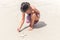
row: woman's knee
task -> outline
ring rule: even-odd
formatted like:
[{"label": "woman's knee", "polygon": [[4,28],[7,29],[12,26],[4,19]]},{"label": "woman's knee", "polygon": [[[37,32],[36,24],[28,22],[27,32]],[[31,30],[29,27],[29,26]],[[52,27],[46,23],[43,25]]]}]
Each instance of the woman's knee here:
[{"label": "woman's knee", "polygon": [[37,18],[36,17],[36,14],[32,14],[31,17],[33,19]]}]

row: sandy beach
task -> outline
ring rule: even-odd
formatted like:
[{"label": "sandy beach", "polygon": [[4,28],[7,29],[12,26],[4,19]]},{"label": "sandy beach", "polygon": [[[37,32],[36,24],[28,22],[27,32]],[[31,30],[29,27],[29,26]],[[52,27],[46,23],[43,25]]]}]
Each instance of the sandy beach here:
[{"label": "sandy beach", "polygon": [[[60,1],[58,0],[0,0],[0,40],[60,40],[60,20],[59,22],[60,18]],[[28,25],[30,25],[25,22],[22,28],[21,32],[17,32],[17,28],[20,20],[21,20],[21,16],[20,5],[22,2],[26,1],[30,3],[30,4],[35,6],[40,12],[41,13],[40,20],[34,27],[33,31],[29,31],[28,29]]]}]

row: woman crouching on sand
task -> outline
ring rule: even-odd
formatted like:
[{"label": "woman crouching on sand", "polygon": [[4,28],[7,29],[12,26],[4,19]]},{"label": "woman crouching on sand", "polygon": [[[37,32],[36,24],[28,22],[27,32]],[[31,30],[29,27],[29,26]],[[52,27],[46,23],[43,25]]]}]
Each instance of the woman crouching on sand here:
[{"label": "woman crouching on sand", "polygon": [[38,11],[35,7],[34,7],[29,4],[31,3],[26,2],[22,2],[21,6],[20,10],[21,9],[22,14],[22,18],[20,24],[19,22],[19,27],[17,29],[19,33],[25,20],[25,14],[29,15],[27,17],[27,21],[25,22],[30,23],[29,28],[30,32],[33,28],[34,24],[35,24],[39,21],[40,15],[39,9]]}]

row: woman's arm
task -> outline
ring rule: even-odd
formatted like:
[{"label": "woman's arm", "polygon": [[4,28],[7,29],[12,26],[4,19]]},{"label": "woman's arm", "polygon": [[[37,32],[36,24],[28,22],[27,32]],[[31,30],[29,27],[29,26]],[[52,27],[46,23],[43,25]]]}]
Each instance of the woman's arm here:
[{"label": "woman's arm", "polygon": [[34,12],[38,14],[40,14],[40,12],[35,6],[31,6],[33,11]]},{"label": "woman's arm", "polygon": [[19,27],[21,28],[25,20],[25,13],[22,13],[22,18],[20,22],[19,23]]}]

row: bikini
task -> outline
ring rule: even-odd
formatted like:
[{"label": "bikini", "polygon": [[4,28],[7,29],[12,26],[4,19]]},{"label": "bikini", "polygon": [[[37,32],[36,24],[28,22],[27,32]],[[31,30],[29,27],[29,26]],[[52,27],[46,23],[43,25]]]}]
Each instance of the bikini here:
[{"label": "bikini", "polygon": [[[30,23],[31,19],[31,13],[29,14],[27,14],[27,18],[26,22],[29,23]],[[37,16],[39,17],[39,14],[37,12],[36,15]],[[35,21],[34,24],[35,24],[39,21]]]}]

